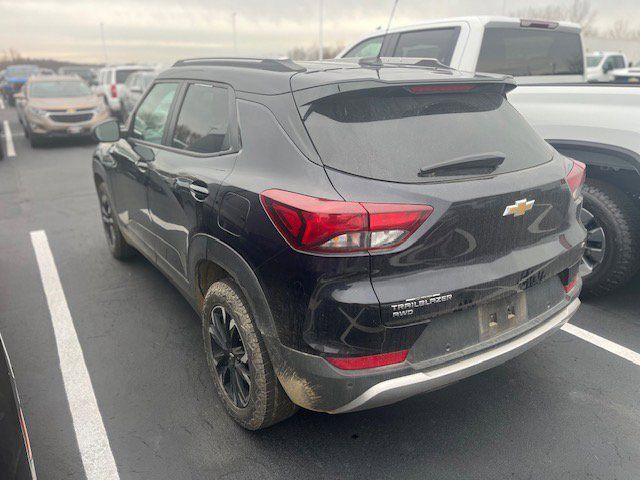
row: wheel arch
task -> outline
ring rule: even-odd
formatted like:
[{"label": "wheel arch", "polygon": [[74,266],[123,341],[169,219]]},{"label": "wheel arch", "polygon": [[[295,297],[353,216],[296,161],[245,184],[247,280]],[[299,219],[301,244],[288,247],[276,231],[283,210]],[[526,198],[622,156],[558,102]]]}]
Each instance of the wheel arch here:
[{"label": "wheel arch", "polygon": [[241,290],[250,308],[258,329],[265,340],[272,362],[277,365],[280,358],[278,349],[274,347],[274,343],[278,338],[274,320],[264,292],[255,273],[241,255],[228,245],[207,234],[196,234],[191,240],[189,250],[189,277],[193,283],[192,287],[197,311],[201,311],[204,298],[209,287],[212,283],[227,277],[231,277]]},{"label": "wheel arch", "polygon": [[594,142],[561,140],[548,140],[548,142],[563,155],[581,161],[587,165],[587,177],[603,181],[611,184],[624,191],[636,193],[640,193],[640,153],[618,146]]}]

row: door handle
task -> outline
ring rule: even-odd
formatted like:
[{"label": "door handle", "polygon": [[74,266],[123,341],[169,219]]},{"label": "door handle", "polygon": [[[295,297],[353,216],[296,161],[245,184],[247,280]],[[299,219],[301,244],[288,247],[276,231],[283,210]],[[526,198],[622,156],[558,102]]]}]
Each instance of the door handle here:
[{"label": "door handle", "polygon": [[209,195],[209,191],[207,187],[205,186],[194,183],[190,183],[192,184],[189,184],[189,189],[196,200],[204,200],[205,197]]},{"label": "door handle", "polygon": [[139,171],[143,173],[145,173],[147,172],[149,168],[148,166],[148,162],[142,161],[137,161],[135,164]]},{"label": "door handle", "polygon": [[199,201],[203,201],[209,195],[209,191],[206,184],[204,182],[197,180],[193,180],[182,178],[175,178],[175,186],[179,188],[188,189],[191,194],[193,198]]}]

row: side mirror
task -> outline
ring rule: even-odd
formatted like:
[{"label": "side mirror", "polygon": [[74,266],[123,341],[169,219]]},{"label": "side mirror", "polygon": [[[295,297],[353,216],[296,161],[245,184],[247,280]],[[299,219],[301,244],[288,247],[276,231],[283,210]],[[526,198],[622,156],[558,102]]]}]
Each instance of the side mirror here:
[{"label": "side mirror", "polygon": [[106,142],[110,143],[118,141],[121,137],[120,127],[116,120],[111,119],[101,123],[94,128],[92,134],[95,139],[100,142]]},{"label": "side mirror", "polygon": [[133,148],[136,153],[140,156],[140,160],[145,163],[149,163],[155,161],[155,151],[150,148],[146,146],[142,145],[136,144]]},{"label": "side mirror", "polygon": [[613,68],[611,64],[605,64],[603,67],[603,72],[606,73],[607,73],[613,69]]}]

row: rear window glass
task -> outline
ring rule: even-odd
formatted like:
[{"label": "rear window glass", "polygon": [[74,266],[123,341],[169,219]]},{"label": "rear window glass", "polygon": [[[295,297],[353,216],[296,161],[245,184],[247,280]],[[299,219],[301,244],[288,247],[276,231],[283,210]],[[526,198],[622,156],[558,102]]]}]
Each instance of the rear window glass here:
[{"label": "rear window glass", "polygon": [[483,72],[505,74],[516,76],[573,75],[582,75],[584,70],[582,44],[578,33],[563,32],[551,30],[532,30],[520,28],[487,28],[484,34],[476,71]]},{"label": "rear window glass", "polygon": [[393,55],[395,57],[406,57],[433,58],[446,65],[450,64],[459,33],[459,28],[442,28],[409,32],[400,34],[398,42]]},{"label": "rear window glass", "polygon": [[125,70],[116,70],[115,75],[116,75],[116,79],[115,83],[120,84],[124,84],[130,75],[140,70],[131,69],[127,69]]},{"label": "rear window glass", "polygon": [[544,163],[552,158],[552,150],[548,145],[507,101],[502,94],[499,85],[474,86],[470,92],[434,93],[413,94],[408,87],[386,87],[339,94],[317,100],[300,108],[304,123],[325,165],[349,173],[382,180],[412,183],[421,183],[435,180],[419,176],[420,170],[451,161],[496,152],[502,153],[506,159],[492,173],[497,174],[526,168]]}]

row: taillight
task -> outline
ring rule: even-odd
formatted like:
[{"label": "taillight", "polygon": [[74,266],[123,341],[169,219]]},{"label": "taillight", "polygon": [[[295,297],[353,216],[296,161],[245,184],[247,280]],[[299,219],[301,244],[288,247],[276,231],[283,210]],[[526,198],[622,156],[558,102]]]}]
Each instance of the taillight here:
[{"label": "taillight", "polygon": [[117,98],[118,94],[117,90],[117,86],[116,84],[112,84],[110,88],[111,96],[113,98]]},{"label": "taillight", "polygon": [[577,276],[577,275],[573,277],[573,279],[567,285],[563,285],[564,291],[567,293],[571,292],[575,286],[576,286],[578,277]]},{"label": "taillight", "polygon": [[384,366],[401,363],[405,361],[409,350],[404,350],[400,351],[366,356],[354,357],[326,357],[327,362],[340,369],[347,370],[359,370]]},{"label": "taillight", "polygon": [[321,253],[348,253],[381,250],[394,248],[406,241],[430,215],[434,208],[424,205],[373,203],[337,201],[313,197],[286,191],[272,189],[263,192],[260,196],[263,207],[278,230],[289,244],[296,250]]},{"label": "taillight", "polygon": [[29,461],[32,461],[32,453],[31,449],[30,442],[23,413],[21,408],[18,409],[19,422],[23,435],[27,456]]},{"label": "taillight", "polygon": [[574,199],[578,198],[580,194],[580,190],[585,181],[586,175],[586,167],[584,163],[572,159],[573,164],[571,169],[569,173],[565,178],[568,185],[572,194]]}]

